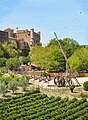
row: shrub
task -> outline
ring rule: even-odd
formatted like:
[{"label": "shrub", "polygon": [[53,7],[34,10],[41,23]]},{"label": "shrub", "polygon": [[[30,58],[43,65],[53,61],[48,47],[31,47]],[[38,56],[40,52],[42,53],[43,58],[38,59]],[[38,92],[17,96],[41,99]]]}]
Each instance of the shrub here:
[{"label": "shrub", "polygon": [[50,74],[47,72],[43,72],[40,74],[44,77],[46,77]]},{"label": "shrub", "polygon": [[81,92],[80,97],[84,98],[88,98],[88,95],[83,93],[82,94]]},{"label": "shrub", "polygon": [[84,90],[88,91],[88,81],[85,81],[83,84],[83,86]]},{"label": "shrub", "polygon": [[17,58],[11,58],[7,60],[6,63],[6,67],[10,69],[11,70],[13,70],[19,67],[20,65],[20,60]]},{"label": "shrub", "polygon": [[23,57],[22,62],[24,64],[28,64],[28,63],[30,60],[29,56],[25,57]]},{"label": "shrub", "polygon": [[0,67],[6,66],[6,60],[8,59],[4,58],[0,58]]},{"label": "shrub", "polygon": [[23,91],[25,91],[27,87],[28,83],[28,81],[26,77],[21,77],[19,81],[19,86],[22,87]]},{"label": "shrub", "polygon": [[17,91],[18,83],[18,82],[14,80],[11,80],[8,85],[8,89],[13,91],[13,94],[16,89]]},{"label": "shrub", "polygon": [[71,92],[73,93],[73,91],[75,87],[75,85],[73,84],[69,86]]},{"label": "shrub", "polygon": [[6,71],[2,68],[0,68],[0,78],[5,72]]},{"label": "shrub", "polygon": [[6,86],[5,82],[0,82],[0,93],[2,93],[4,98],[5,94],[6,92],[7,94],[7,84]]},{"label": "shrub", "polygon": [[29,78],[31,78],[27,75],[26,74],[22,75],[22,77],[27,79],[29,82]]},{"label": "shrub", "polygon": [[0,79],[2,82],[5,82],[6,86],[9,82],[10,81],[13,79],[9,76],[2,76]]}]

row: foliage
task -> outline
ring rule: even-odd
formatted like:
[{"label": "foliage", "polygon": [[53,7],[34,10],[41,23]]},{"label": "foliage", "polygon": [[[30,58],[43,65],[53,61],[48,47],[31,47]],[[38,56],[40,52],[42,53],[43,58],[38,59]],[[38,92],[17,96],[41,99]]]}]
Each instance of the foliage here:
[{"label": "foliage", "polygon": [[85,119],[87,120],[88,118],[88,102],[84,99],[79,100],[75,99],[68,100],[70,99],[66,98],[62,98],[64,99],[53,97],[49,97],[45,94],[42,94],[38,91],[40,90],[35,91],[33,90],[28,93],[19,95],[15,97],[10,98],[2,100],[0,100],[0,119],[7,120],[13,119],[14,120],[19,120],[23,119],[28,120],[60,120],[72,120],[76,119],[77,120],[81,120],[81,117],[83,120]]},{"label": "foliage", "polygon": [[18,57],[20,52],[18,48],[17,50],[17,48],[14,44],[10,43],[9,45],[6,41],[6,43],[2,44],[4,55],[4,57],[8,58],[13,57],[11,58],[15,57]]},{"label": "foliage", "polygon": [[0,68],[0,78],[5,72],[6,71],[2,68]]},{"label": "foliage", "polygon": [[87,60],[88,56],[88,48],[81,47],[81,48],[76,50],[74,53],[68,60],[70,63],[71,69],[74,71],[79,71],[88,70],[88,58]]},{"label": "foliage", "polygon": [[6,92],[7,94],[7,84],[6,86],[5,82],[1,82],[0,80],[0,93],[2,93],[4,98],[5,94]]},{"label": "foliage", "polygon": [[73,93],[73,91],[75,87],[75,85],[73,84],[69,86],[71,92]]},{"label": "foliage", "polygon": [[27,57],[23,57],[22,62],[24,64],[28,64],[30,61],[30,59],[28,55]]},{"label": "foliage", "polygon": [[8,59],[4,58],[0,58],[0,67],[6,66],[6,60]]},{"label": "foliage", "polygon": [[[64,58],[62,53],[61,52],[60,48],[57,41],[54,39],[52,39],[47,46],[43,47],[39,46],[36,45],[36,46],[32,48],[29,54],[30,54],[30,58],[31,62],[32,63],[41,68],[42,69],[50,70],[54,70],[65,71],[66,66],[66,62]],[[70,57],[78,47],[79,45],[76,41],[72,39],[66,38],[67,39],[60,40],[61,46],[62,44],[63,49],[65,52],[68,58],[69,57]]]},{"label": "foliage", "polygon": [[1,78],[0,76],[0,81],[5,82],[6,86],[9,82],[10,80],[11,82],[12,78],[11,76],[2,76]]},{"label": "foliage", "polygon": [[[65,38],[62,40],[60,39],[59,41],[68,59],[74,52],[74,51],[80,47],[78,43],[79,42],[77,42],[74,40],[69,38]],[[57,45],[59,48],[60,46],[58,44],[58,43],[59,42],[54,39],[52,39],[48,45],[49,46],[53,45]]]},{"label": "foliage", "polygon": [[80,48],[79,44],[77,44],[79,43],[74,40],[69,38],[64,38],[61,42],[63,48],[67,56],[68,59],[73,53],[74,53],[76,49]]},{"label": "foliage", "polygon": [[41,72],[42,76],[48,76],[50,74],[47,72],[42,72],[42,74]]},{"label": "foliage", "polygon": [[29,51],[31,50],[27,49],[22,49],[22,56],[28,57],[27,56],[29,55]]},{"label": "foliage", "polygon": [[54,70],[52,69],[57,70],[64,70],[65,68],[65,64],[63,56],[61,53],[60,48],[59,50],[58,46],[54,45],[56,46],[50,45],[52,46],[41,47],[37,46],[33,48],[32,49],[30,52],[30,57],[31,63],[35,64],[36,65],[42,69],[50,70]]},{"label": "foliage", "polygon": [[88,91],[88,81],[85,81],[83,84],[83,86],[84,90]]},{"label": "foliage", "polygon": [[11,58],[7,60],[6,63],[6,67],[10,69],[11,70],[13,70],[19,67],[20,65],[20,60],[17,58]]},{"label": "foliage", "polygon": [[25,91],[28,85],[28,79],[25,77],[21,77],[19,81],[19,86],[21,86],[23,90],[24,91]]},{"label": "foliage", "polygon": [[38,41],[37,46],[42,46],[42,44],[43,43],[39,42]]},{"label": "foliage", "polygon": [[81,93],[80,96],[80,97],[84,98],[88,98],[88,94]]},{"label": "foliage", "polygon": [[23,76],[22,74],[22,77],[27,79],[28,82],[30,78],[28,75],[24,74]]},{"label": "foliage", "polygon": [[14,80],[9,81],[8,85],[8,89],[13,91],[13,94],[16,89],[17,91],[18,83],[17,81],[13,79]]},{"label": "foliage", "polygon": [[4,57],[4,52],[0,46],[0,57]]}]

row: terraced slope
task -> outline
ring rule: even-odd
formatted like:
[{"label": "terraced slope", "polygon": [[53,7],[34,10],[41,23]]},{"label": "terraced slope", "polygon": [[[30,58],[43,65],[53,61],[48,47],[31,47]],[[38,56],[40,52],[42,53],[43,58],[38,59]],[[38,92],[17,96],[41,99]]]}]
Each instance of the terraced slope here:
[{"label": "terraced slope", "polygon": [[70,100],[67,98],[61,99],[60,97],[54,98],[56,97],[48,97],[47,95],[43,94],[42,95],[38,89],[34,90],[36,91],[31,91],[31,92],[20,95],[16,97],[8,98],[9,99],[0,100],[0,120],[88,120],[88,103],[87,101],[82,99],[80,100],[74,99]]}]

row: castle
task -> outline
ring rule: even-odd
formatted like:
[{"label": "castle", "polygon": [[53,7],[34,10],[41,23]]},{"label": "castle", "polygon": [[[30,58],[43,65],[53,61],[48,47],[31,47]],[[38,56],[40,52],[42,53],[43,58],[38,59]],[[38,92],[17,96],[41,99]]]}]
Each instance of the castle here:
[{"label": "castle", "polygon": [[29,48],[35,45],[39,42],[40,42],[40,32],[37,32],[37,33],[33,30],[35,29],[27,30],[29,29],[23,30],[16,30],[16,32],[14,32],[14,29],[8,28],[3,31],[0,30],[0,42],[4,43],[5,42],[13,42],[13,43],[18,45],[19,47],[19,49],[26,49],[24,48],[31,49]]}]

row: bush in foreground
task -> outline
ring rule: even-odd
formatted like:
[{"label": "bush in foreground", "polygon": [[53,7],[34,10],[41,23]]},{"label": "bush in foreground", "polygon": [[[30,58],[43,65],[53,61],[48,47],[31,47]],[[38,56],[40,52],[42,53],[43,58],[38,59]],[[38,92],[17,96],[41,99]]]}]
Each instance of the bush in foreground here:
[{"label": "bush in foreground", "polygon": [[69,86],[71,92],[73,93],[73,91],[75,87],[75,85],[73,84]]},{"label": "bush in foreground", "polygon": [[84,90],[88,91],[88,81],[85,81],[83,84],[83,86]]}]

